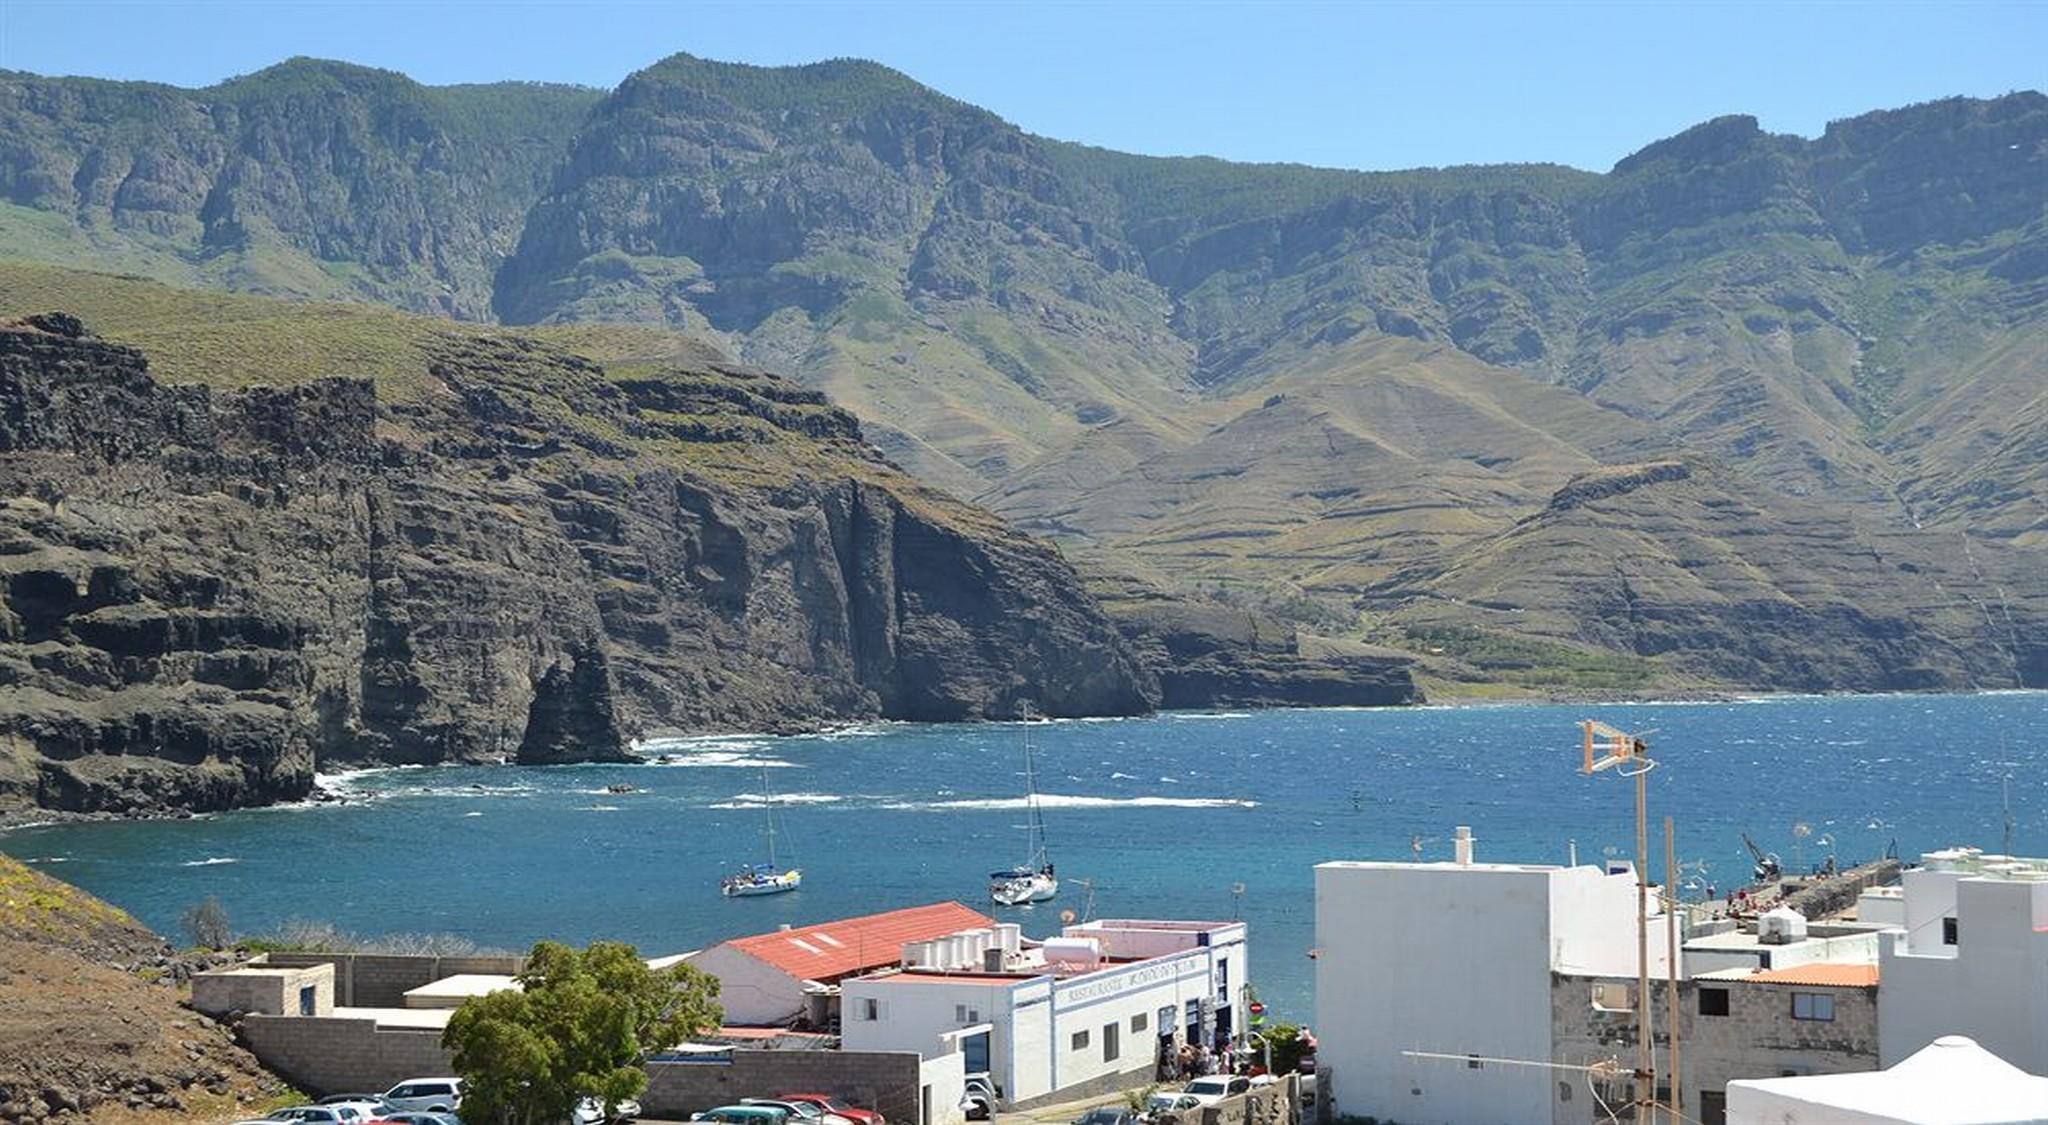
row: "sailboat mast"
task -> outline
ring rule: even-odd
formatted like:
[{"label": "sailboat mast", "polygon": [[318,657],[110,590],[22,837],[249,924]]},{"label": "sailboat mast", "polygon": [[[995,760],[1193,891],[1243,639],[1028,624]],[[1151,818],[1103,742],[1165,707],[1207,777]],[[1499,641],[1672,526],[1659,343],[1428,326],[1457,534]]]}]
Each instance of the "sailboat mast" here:
[{"label": "sailboat mast", "polygon": [[767,823],[766,830],[769,863],[771,870],[776,867],[776,855],[775,808],[773,795],[769,791],[768,771],[764,765],[762,769],[762,792]]}]

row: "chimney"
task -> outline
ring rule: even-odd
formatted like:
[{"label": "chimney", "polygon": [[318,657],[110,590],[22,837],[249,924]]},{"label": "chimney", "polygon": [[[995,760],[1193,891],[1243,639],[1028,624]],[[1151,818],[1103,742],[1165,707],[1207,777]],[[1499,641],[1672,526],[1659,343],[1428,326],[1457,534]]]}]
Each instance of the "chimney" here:
[{"label": "chimney", "polygon": [[1474,840],[1469,826],[1457,826],[1455,830],[1455,862],[1461,866],[1470,866],[1473,862],[1473,848]]}]

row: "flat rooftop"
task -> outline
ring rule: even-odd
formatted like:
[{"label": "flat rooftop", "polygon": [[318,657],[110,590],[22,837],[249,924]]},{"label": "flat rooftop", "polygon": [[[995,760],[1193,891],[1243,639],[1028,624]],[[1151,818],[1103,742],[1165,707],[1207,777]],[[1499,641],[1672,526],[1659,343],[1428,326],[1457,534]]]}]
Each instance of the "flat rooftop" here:
[{"label": "flat rooftop", "polygon": [[443,1031],[454,1012],[454,1008],[387,1008],[337,1007],[332,1010],[332,1018],[339,1019],[372,1020],[381,1028]]},{"label": "flat rooftop", "polygon": [[404,1003],[407,1008],[438,1007],[458,1007],[464,1000],[497,991],[519,989],[523,987],[514,976],[500,974],[457,974],[405,991]]}]

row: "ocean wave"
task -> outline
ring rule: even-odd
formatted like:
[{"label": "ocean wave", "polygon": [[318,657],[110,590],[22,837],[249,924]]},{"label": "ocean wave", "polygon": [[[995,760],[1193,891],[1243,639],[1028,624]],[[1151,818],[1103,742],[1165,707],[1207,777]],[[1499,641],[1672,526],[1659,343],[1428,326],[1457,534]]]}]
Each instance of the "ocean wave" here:
[{"label": "ocean wave", "polygon": [[241,861],[236,857],[210,857],[204,859],[181,862],[180,866],[187,867],[202,867],[219,865],[234,864]]},{"label": "ocean wave", "polygon": [[1160,717],[1175,720],[1204,721],[1242,719],[1252,717],[1252,713],[1244,712],[1226,712],[1166,712]]},{"label": "ocean wave", "polygon": [[1113,772],[1109,775],[1111,780],[1116,780],[1120,779],[1129,780],[1136,780],[1135,775],[1119,772]]},{"label": "ocean wave", "polygon": [[590,812],[610,812],[621,811],[620,806],[612,805],[586,805],[588,806],[578,806],[577,811]]},{"label": "ocean wave", "polygon": [[[1250,799],[1147,796],[1123,798],[1076,795],[1042,794],[1037,798],[1040,807],[1052,809],[1175,808],[1255,808],[1259,803]],[[921,802],[896,802],[881,804],[880,808],[896,810],[1021,810],[1029,808],[1029,799],[1024,797],[1008,797]]]},{"label": "ocean wave", "polygon": [[665,756],[643,762],[645,766],[659,768],[746,768],[763,769],[798,768],[797,764],[780,758],[754,756],[746,751],[761,747],[751,747],[746,750],[699,750]]},{"label": "ocean wave", "polygon": [[815,793],[794,793],[770,795],[743,792],[734,794],[728,802],[708,806],[717,809],[766,807],[772,805],[819,805],[845,801],[847,797],[837,794]]}]

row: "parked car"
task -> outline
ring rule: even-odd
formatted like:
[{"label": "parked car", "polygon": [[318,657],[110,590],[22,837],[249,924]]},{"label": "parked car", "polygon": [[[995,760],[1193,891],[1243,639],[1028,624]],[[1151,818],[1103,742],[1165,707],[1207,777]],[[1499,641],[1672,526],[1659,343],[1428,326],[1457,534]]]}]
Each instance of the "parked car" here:
[{"label": "parked car", "polygon": [[964,1091],[958,1106],[970,1120],[992,1120],[997,1105],[1001,1099],[1001,1092],[986,1071],[966,1075]]},{"label": "parked car", "polygon": [[1203,1104],[1197,1096],[1181,1092],[1167,1092],[1152,1094],[1148,1099],[1145,1108],[1144,1116],[1149,1119],[1164,1114],[1184,1112],[1193,1109],[1199,1109]]},{"label": "parked car", "polygon": [[783,1108],[791,1115],[792,1125],[855,1125],[851,1119],[836,1113],[828,1112],[818,1105],[809,1101],[760,1098],[741,1098],[741,1104],[771,1106]]},{"label": "parked car", "polygon": [[300,1123],[304,1125],[364,1125],[367,1116],[354,1106],[344,1104],[335,1106],[305,1105],[273,1110],[268,1115],[268,1120]]},{"label": "parked car", "polygon": [[391,1112],[397,1112],[397,1108],[385,1101],[381,1095],[373,1094],[352,1093],[331,1095],[318,1099],[317,1104],[323,1106],[349,1106],[355,1108],[366,1121],[383,1117]]},{"label": "parked car", "polygon": [[693,1114],[689,1120],[703,1122],[712,1122],[718,1125],[788,1125],[792,1120],[791,1113],[777,1106],[740,1104],[724,1106]]},{"label": "parked car", "polygon": [[461,1079],[453,1077],[428,1077],[407,1080],[396,1085],[382,1096],[383,1100],[397,1112],[459,1113],[461,1097]]},{"label": "parked car", "polygon": [[459,1117],[451,1113],[440,1113],[421,1111],[392,1113],[365,1123],[365,1125],[464,1125]]},{"label": "parked car", "polygon": [[1213,1105],[1227,1098],[1248,1092],[1252,1083],[1248,1077],[1231,1075],[1214,1075],[1193,1080],[1181,1091],[1184,1095],[1196,1098],[1201,1106]]},{"label": "parked car", "polygon": [[813,1093],[784,1093],[777,1098],[781,1101],[807,1103],[816,1106],[822,1111],[848,1119],[856,1125],[888,1125],[885,1116],[873,1110],[852,1106],[841,1100],[828,1095]]},{"label": "parked car", "polygon": [[593,1096],[585,1096],[579,1100],[571,1115],[571,1125],[607,1125],[618,1122],[632,1122],[640,1116],[642,1106],[634,1099],[623,1099],[614,1105],[612,1114],[606,1116],[603,1100]]},{"label": "parked car", "polygon": [[1122,1107],[1105,1105],[1088,1110],[1075,1120],[1074,1125],[1134,1125],[1137,1115]]}]

